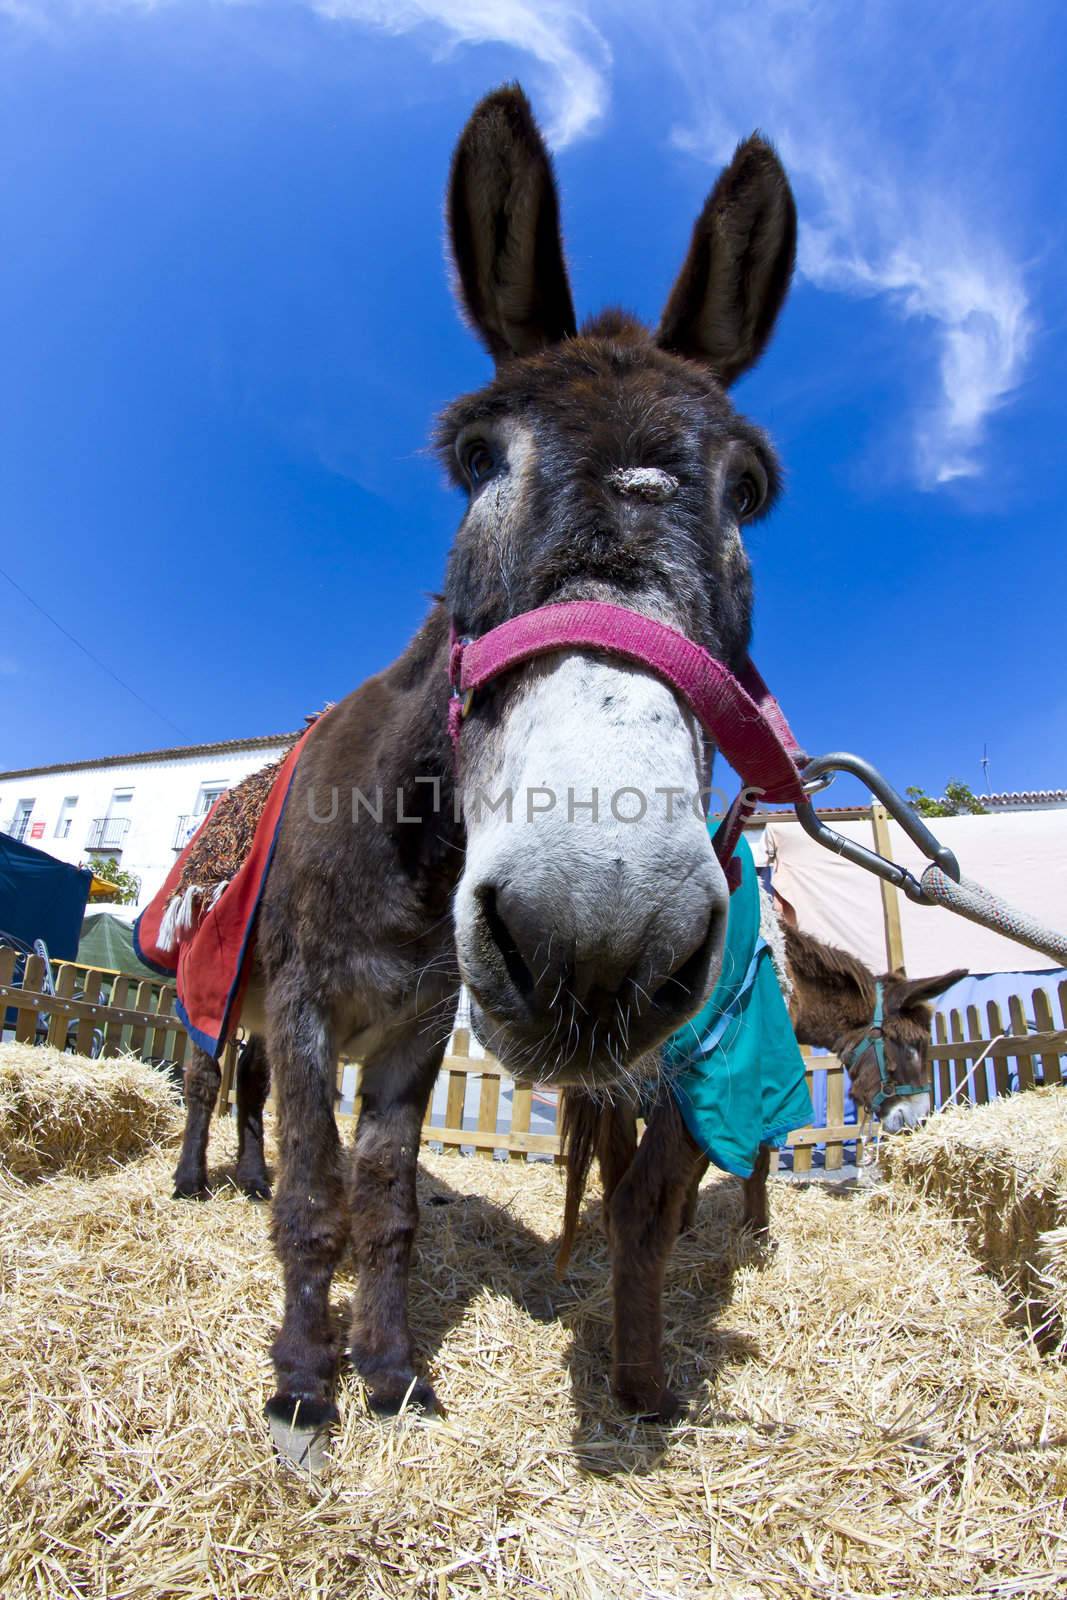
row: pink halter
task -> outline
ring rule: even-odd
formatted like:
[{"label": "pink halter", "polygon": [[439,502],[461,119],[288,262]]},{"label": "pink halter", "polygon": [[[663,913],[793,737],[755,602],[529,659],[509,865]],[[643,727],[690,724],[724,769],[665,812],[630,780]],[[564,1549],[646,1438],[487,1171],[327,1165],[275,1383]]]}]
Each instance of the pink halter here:
[{"label": "pink halter", "polygon": [[672,627],[620,606],[600,601],[575,601],[551,605],[515,616],[477,639],[452,638],[449,672],[453,693],[449,709],[449,728],[457,758],[463,720],[475,692],[499,675],[542,654],[571,649],[599,650],[644,667],[670,685],[689,705],[718,748],[749,789],[761,791],[755,796],[739,795],[716,832],[714,847],[724,865],[730,860],[744,822],[759,800],[786,805],[806,799],[801,772],[806,760],[778,704],[749,659],[738,677],[709,653]]}]

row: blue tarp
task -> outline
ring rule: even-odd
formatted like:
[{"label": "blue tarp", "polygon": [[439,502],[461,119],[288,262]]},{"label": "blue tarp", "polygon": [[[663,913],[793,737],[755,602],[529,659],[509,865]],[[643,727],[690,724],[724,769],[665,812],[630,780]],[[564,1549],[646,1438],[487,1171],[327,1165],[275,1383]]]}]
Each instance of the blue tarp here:
[{"label": "blue tarp", "polygon": [[76,960],[84,914],[92,878],[90,870],[68,865],[35,848],[4,834],[0,834],[0,944],[5,934],[29,947],[37,939],[43,939],[51,958]]}]

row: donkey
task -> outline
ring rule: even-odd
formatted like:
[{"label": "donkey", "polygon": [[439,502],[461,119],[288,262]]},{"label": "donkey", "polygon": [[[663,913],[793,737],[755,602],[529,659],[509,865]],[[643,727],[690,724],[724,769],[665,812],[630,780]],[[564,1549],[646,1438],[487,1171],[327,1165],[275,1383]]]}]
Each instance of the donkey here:
[{"label": "donkey", "polygon": [[[508,1067],[546,1081],[611,1089],[707,999],[719,972],[729,894],[698,804],[648,804],[639,817],[607,797],[699,794],[710,772],[711,747],[682,699],[655,673],[572,647],[513,668],[477,695],[465,720],[458,768],[448,731],[452,644],[554,601],[605,600],[675,628],[739,671],[750,641],[752,588],[741,528],[772,507],[780,473],[766,436],[736,412],[725,392],[763,353],[787,290],[794,263],[797,214],[777,155],[759,136],[744,141],[710,193],[657,330],[616,309],[577,326],[562,247],[556,187],[545,147],[522,89],[509,85],[476,107],[454,151],[446,207],[460,306],[497,365],[491,382],[447,407],[436,430],[439,455],[467,503],[447,565],[444,593],[405,652],[313,726],[293,782],[259,911],[255,963],[242,1022],[265,1037],[278,1106],[279,1168],[271,1225],[284,1280],[284,1319],[272,1347],[277,1386],[266,1407],[277,1439],[298,1440],[333,1423],[337,1354],[328,1298],[333,1272],[350,1234],[358,1271],[348,1349],[375,1411],[435,1403],[430,1385],[417,1374],[407,1313],[407,1278],[416,1223],[415,1174],[421,1120],[442,1059],[461,980],[469,986],[475,1032]],[[647,1353],[658,1340],[659,1308],[633,1304],[628,1283],[658,1277],[672,1238],[655,1194],[640,1208],[618,1207],[616,1275],[626,1288],[616,1332],[615,1391],[640,1414],[659,1413],[663,1382]],[[333,1111],[334,1066],[340,1052],[363,1061],[362,1107],[346,1172]],[[355,795],[397,796],[380,821]]]},{"label": "donkey", "polygon": [[[883,1132],[892,1133],[920,1124],[931,1110],[929,1047],[932,1016],[931,1002],[967,975],[967,969],[954,969],[937,976],[909,979],[900,971],[876,977],[856,956],[819,940],[783,919],[787,968],[792,983],[791,1018],[799,1043],[830,1049],[847,1067],[854,1100],[867,1115],[878,1114]],[[884,1040],[885,1072],[880,1069],[876,1044],[879,1032]],[[883,1021],[875,1024],[880,988]]]},{"label": "donkey", "polygon": [[[857,957],[817,939],[782,919],[791,1018],[799,1043],[831,1049],[847,1067],[854,1100],[868,1116],[879,1110],[883,1131],[892,1132],[921,1123],[931,1111],[930,1074],[927,1053],[932,1013],[930,1002],[966,975],[966,969],[956,969],[932,978],[909,979],[897,972],[877,978]],[[556,1267],[561,1273],[566,1265],[577,1229],[582,1194],[594,1154],[599,1158],[609,1236],[618,1210],[616,1198],[646,1141],[673,1165],[670,1178],[656,1193],[671,1231],[687,1231],[695,1221],[699,1185],[710,1163],[687,1130],[665,1084],[661,1086],[640,1147],[637,1140],[637,1112],[633,1102],[605,1105],[570,1087],[561,1095],[561,1120],[567,1179],[564,1224]],[[770,1239],[767,1187],[770,1150],[762,1146],[752,1175],[743,1181],[743,1225],[761,1243]],[[884,1070],[879,1064],[878,1039],[883,1045]]]},{"label": "donkey", "polygon": [[[238,1159],[234,1177],[238,1186],[251,1201],[269,1200],[271,1194],[263,1144],[263,1112],[270,1086],[269,1064],[264,1037],[254,1034],[241,1046],[236,1069],[236,1117],[238,1136]],[[220,1067],[205,1051],[194,1048],[184,1074],[186,1117],[178,1164],[174,1176],[174,1199],[208,1199],[207,1152],[211,1121],[221,1081]]]}]

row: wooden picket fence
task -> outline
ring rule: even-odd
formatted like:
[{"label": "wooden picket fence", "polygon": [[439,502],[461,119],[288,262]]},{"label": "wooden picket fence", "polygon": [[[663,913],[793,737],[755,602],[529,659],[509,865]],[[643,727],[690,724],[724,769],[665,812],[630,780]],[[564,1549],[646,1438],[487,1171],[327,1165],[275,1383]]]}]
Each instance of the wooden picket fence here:
[{"label": "wooden picket fence", "polygon": [[[1053,1085],[1067,1081],[1060,1058],[1067,1055],[1067,981],[1054,991],[1036,986],[1029,999],[1035,1026],[1030,1026],[1023,997],[1011,996],[1007,1025],[996,1002],[987,1005],[987,1031],[983,1034],[977,1007],[937,1015],[930,1053],[935,1077],[935,1100],[938,1106],[951,1097],[983,1104],[991,1095],[1032,1088],[1036,1082]],[[457,1027],[441,1069],[446,1086],[443,1114],[434,1112],[434,1095],[424,1121],[422,1139],[446,1148],[463,1148],[491,1160],[501,1151],[514,1161],[534,1155],[559,1159],[557,1093],[528,1081],[514,1081],[509,1106],[501,1087],[512,1081],[493,1058],[471,1056],[468,1030]],[[809,1090],[815,1103],[825,1102],[825,1121],[789,1133],[792,1169],[798,1175],[812,1171],[817,1150],[822,1148],[824,1170],[840,1170],[859,1132],[855,1123],[845,1123],[847,1072],[836,1055],[815,1055],[802,1047]],[[532,1111],[536,1102],[553,1132],[531,1132]],[[350,1115],[358,1115],[358,1068],[354,1103]],[[866,1130],[868,1137],[878,1136],[877,1121]],[[777,1152],[772,1157],[772,1171],[782,1165]]]},{"label": "wooden picket fence", "polygon": [[[161,979],[144,979],[70,962],[53,962],[56,994],[44,992],[45,966],[38,956],[27,956],[20,983],[15,985],[16,951],[0,947],[0,1020],[19,1042],[34,1043],[41,1017],[47,1017],[47,1043],[59,1048],[73,1047],[87,1055],[96,1041],[105,1059],[127,1053],[180,1070],[192,1046],[187,1032],[174,1013],[175,985]],[[979,1103],[1014,1090],[1067,1082],[1067,981],[1054,990],[1037,985],[1029,996],[1030,1025],[1024,998],[1011,996],[1006,1020],[999,1005],[990,1002],[982,1018],[976,1006],[936,1017],[931,1049],[937,1105],[953,1099]],[[512,1079],[493,1057],[472,1055],[468,1029],[457,1026],[442,1065],[439,1091],[431,1099],[422,1128],[422,1142],[494,1159],[499,1152],[514,1162],[536,1157],[559,1160],[557,1092],[528,1081]],[[789,1134],[794,1172],[811,1171],[816,1150],[821,1147],[826,1170],[839,1170],[857,1136],[857,1125],[845,1123],[846,1072],[837,1057],[804,1052],[809,1088],[815,1100],[819,1078],[825,1081],[825,1121]],[[220,1111],[227,1112],[234,1098],[236,1041],[224,1052]],[[344,1115],[359,1115],[359,1069],[356,1065],[353,1103]],[[542,1125],[552,1131],[532,1131],[535,1105]],[[339,1101],[344,1065],[337,1080]]]},{"label": "wooden picket fence", "polygon": [[[503,1152],[511,1161],[524,1161],[532,1155],[559,1161],[558,1092],[530,1081],[514,1080],[492,1056],[471,1056],[469,1030],[456,1028],[440,1071],[445,1087],[443,1113],[435,1113],[436,1092],[432,1098],[422,1125],[422,1142],[466,1150],[489,1160]],[[814,1057],[804,1048],[809,1090],[814,1093],[816,1076],[826,1077],[826,1124],[798,1130],[789,1135],[795,1172],[810,1171],[815,1147],[825,1145],[825,1166],[832,1171],[844,1165],[846,1143],[856,1140],[856,1126],[845,1124],[845,1068],[833,1055]],[[544,1122],[551,1123],[553,1132],[530,1131],[535,1103]],[[356,1117],[359,1111],[359,1069],[357,1065],[353,1103],[343,1116]]]},{"label": "wooden picket fence", "polygon": [[1051,1087],[1067,1081],[1062,1059],[1067,1053],[1067,981],[1062,981],[1053,989],[1037,985],[1030,993],[1030,1007],[1035,1023],[1031,1029],[1023,997],[1016,995],[1009,997],[1007,1020],[997,1002],[987,1003],[984,1020],[976,1006],[935,1015],[931,1052],[935,1082],[935,1102],[939,1107],[951,1099],[981,1103],[1013,1091],[1033,1088],[1036,1081]]},{"label": "wooden picket fence", "polygon": [[[175,1013],[175,985],[163,979],[142,979],[110,969],[95,968],[74,962],[56,961],[51,963],[56,993],[46,993],[46,963],[36,955],[26,956],[19,984],[14,983],[14,972],[21,955],[10,947],[0,947],[0,1019],[5,1034],[12,1031],[15,1041],[33,1044],[38,1037],[40,1018],[47,1018],[46,1043],[58,1049],[73,1046],[79,1054],[90,1055],[97,1043],[102,1059],[129,1053],[146,1061],[173,1066],[175,1073],[184,1068],[191,1046],[190,1036]],[[236,1059],[236,1041],[223,1052],[224,1103],[228,1103]]]}]

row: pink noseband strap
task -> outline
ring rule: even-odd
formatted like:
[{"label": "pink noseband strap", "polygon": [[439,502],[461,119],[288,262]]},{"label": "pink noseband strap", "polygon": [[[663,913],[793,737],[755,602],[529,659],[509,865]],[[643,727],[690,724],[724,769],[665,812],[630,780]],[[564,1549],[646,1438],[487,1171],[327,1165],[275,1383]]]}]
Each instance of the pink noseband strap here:
[{"label": "pink noseband strap", "polygon": [[[575,601],[551,605],[516,616],[474,640],[452,639],[450,677],[454,692],[449,713],[450,730],[457,753],[463,717],[475,692],[499,675],[542,654],[564,650],[598,650],[643,667],[670,685],[689,705],[719,750],[747,786],[763,792],[741,809],[750,814],[758,797],[769,803],[788,804],[805,798],[800,769],[806,760],[780,708],[751,662],[747,660],[739,678],[713,656],[675,629],[623,607],[599,601]],[[730,854],[744,817],[733,820]],[[737,801],[725,821],[727,827],[738,808]]]}]

